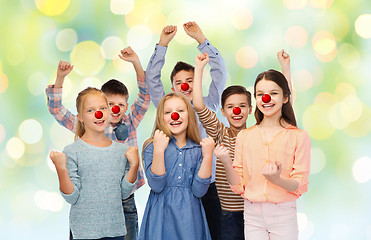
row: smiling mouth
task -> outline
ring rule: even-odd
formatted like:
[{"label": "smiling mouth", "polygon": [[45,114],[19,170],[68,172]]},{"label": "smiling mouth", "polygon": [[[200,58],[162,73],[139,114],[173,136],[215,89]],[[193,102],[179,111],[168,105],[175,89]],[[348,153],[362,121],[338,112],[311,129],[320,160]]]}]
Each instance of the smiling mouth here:
[{"label": "smiling mouth", "polygon": [[105,120],[101,120],[94,122],[96,125],[100,126],[104,124]]},{"label": "smiling mouth", "polygon": [[269,104],[263,104],[262,107],[265,108],[271,108],[275,105],[271,103]]},{"label": "smiling mouth", "polygon": [[244,117],[240,116],[233,116],[232,119],[235,120],[240,120]]},{"label": "smiling mouth", "polygon": [[190,91],[181,92],[184,93],[182,94],[188,95],[192,92]]},{"label": "smiling mouth", "polygon": [[174,121],[176,122],[171,122],[170,125],[173,126],[178,126],[183,123],[179,121]]},{"label": "smiling mouth", "polygon": [[111,116],[116,118],[119,117],[120,114],[119,113],[117,114],[111,113]]}]

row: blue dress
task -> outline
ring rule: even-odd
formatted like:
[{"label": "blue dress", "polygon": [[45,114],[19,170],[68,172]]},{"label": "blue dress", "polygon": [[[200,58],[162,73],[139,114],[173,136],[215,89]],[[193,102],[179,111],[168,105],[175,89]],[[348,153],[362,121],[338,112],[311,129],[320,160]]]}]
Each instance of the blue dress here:
[{"label": "blue dress", "polygon": [[153,143],[151,143],[144,149],[143,156],[146,176],[151,189],[144,214],[138,239],[139,240],[149,239],[154,240],[166,240],[170,239],[174,240],[178,239],[207,240],[211,239],[204,210],[201,203],[201,197],[207,192],[210,182],[211,177],[202,179],[197,175],[202,162],[202,153],[201,146],[188,139],[186,146],[179,148],[176,144],[176,140],[173,136],[169,142],[164,154],[166,173],[161,176],[151,173],[151,169],[153,157]]}]

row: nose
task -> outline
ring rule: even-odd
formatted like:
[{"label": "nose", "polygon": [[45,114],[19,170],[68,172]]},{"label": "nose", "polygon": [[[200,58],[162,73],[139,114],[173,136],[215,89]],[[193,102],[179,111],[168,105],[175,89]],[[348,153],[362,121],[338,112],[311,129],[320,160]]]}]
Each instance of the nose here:
[{"label": "nose", "polygon": [[189,88],[189,84],[187,83],[183,83],[181,84],[181,88],[183,91],[187,91]]},{"label": "nose", "polygon": [[241,112],[241,111],[240,107],[234,107],[233,109],[233,113],[236,115],[240,114]]},{"label": "nose", "polygon": [[97,111],[95,112],[95,116],[97,119],[101,119],[103,117],[103,113],[101,111]]},{"label": "nose", "polygon": [[265,103],[269,103],[271,100],[271,96],[268,94],[264,94],[262,97],[262,101]]},{"label": "nose", "polygon": [[116,114],[120,112],[120,107],[118,105],[114,105],[111,110],[112,110],[113,113]]},{"label": "nose", "polygon": [[174,111],[171,115],[171,119],[174,120],[178,120],[180,117],[179,113],[175,112]]}]

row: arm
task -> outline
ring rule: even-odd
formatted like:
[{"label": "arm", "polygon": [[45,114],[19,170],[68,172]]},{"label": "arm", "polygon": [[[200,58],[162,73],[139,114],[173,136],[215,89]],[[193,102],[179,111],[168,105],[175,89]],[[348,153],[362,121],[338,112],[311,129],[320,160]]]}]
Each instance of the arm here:
[{"label": "arm", "polygon": [[137,179],[137,175],[139,163],[139,159],[138,148],[136,147],[129,147],[129,149],[125,152],[125,156],[128,161],[126,165],[124,177],[122,178],[121,185],[121,189],[122,199],[125,199],[129,197],[133,190]]},{"label": "arm", "polygon": [[138,56],[131,48],[132,47],[127,47],[121,51],[121,55],[118,56],[125,61],[131,62],[136,72],[137,78],[137,83],[139,91],[137,98],[134,103],[131,107],[131,110],[128,116],[130,123],[129,129],[128,144],[131,146],[137,146],[137,139],[136,130],[139,124],[143,118],[145,114],[148,109],[150,102],[150,97],[145,81],[145,72],[144,72]]},{"label": "arm", "polygon": [[209,41],[205,37],[200,27],[194,22],[189,22],[184,24],[184,29],[188,35],[197,41],[200,45],[197,47],[202,54],[206,52],[209,57],[210,73],[212,81],[209,87],[209,92],[208,96],[204,98],[204,102],[207,107],[212,110],[216,112],[220,105],[220,100],[223,89],[224,90],[227,78],[227,72],[224,60],[223,59],[217,49],[213,47]]},{"label": "arm", "polygon": [[161,70],[165,62],[165,56],[168,44],[172,40],[175,35],[177,31],[177,26],[168,25],[162,30],[159,43],[156,45],[154,53],[151,57],[146,70],[146,83],[148,87],[148,90],[156,109],[160,100],[165,94],[161,80]]},{"label": "arm", "polygon": [[245,189],[244,191],[243,174],[243,149],[242,142],[243,132],[239,132],[236,139],[235,150],[234,160],[232,164],[233,168],[233,169],[237,174],[239,178],[239,179],[238,183],[234,182],[233,183],[235,184],[231,184],[231,190],[237,193],[244,194]]},{"label": "arm", "polygon": [[234,170],[232,165],[232,161],[230,157],[229,150],[225,147],[223,145],[219,145],[215,148],[214,152],[215,156],[222,162],[225,169],[226,176],[227,180],[230,185],[238,185],[240,182],[240,177],[236,171]]},{"label": "arm", "polygon": [[282,49],[281,51],[277,53],[277,57],[281,66],[282,73],[285,77],[288,83],[289,88],[291,93],[290,102],[292,105],[292,85],[291,78],[290,61],[290,56]]},{"label": "arm", "polygon": [[205,108],[202,91],[202,78],[203,72],[205,65],[209,62],[209,58],[207,54],[205,52],[204,54],[200,54],[196,57],[195,64],[194,77],[193,98],[193,104],[195,108],[196,111],[199,111]]},{"label": "arm", "polygon": [[49,156],[55,166],[57,173],[59,181],[60,191],[64,193],[65,194],[69,194],[73,193],[74,189],[73,183],[72,182],[68,174],[67,165],[67,158],[65,154],[63,153],[58,152],[54,151],[51,151]]},{"label": "arm", "polygon": [[77,123],[77,119],[75,115],[71,113],[68,109],[63,106],[62,101],[62,87],[64,82],[65,76],[71,72],[73,68],[68,62],[60,61],[58,67],[56,80],[54,85],[50,85],[46,88],[47,102],[48,107],[49,111],[59,124],[64,127],[73,132],[75,132],[76,127]]}]

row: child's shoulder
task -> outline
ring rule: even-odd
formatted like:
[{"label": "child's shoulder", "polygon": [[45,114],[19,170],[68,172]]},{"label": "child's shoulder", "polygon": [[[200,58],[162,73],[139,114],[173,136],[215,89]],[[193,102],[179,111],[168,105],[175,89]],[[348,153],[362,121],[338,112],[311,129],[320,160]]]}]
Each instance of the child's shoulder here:
[{"label": "child's shoulder", "polygon": [[245,134],[246,134],[254,131],[257,130],[257,125],[254,125],[246,129],[240,131],[239,134],[242,134],[240,135]]},{"label": "child's shoulder", "polygon": [[123,143],[114,141],[112,141],[112,148],[119,149],[124,149],[126,151],[129,147],[127,143]]}]

